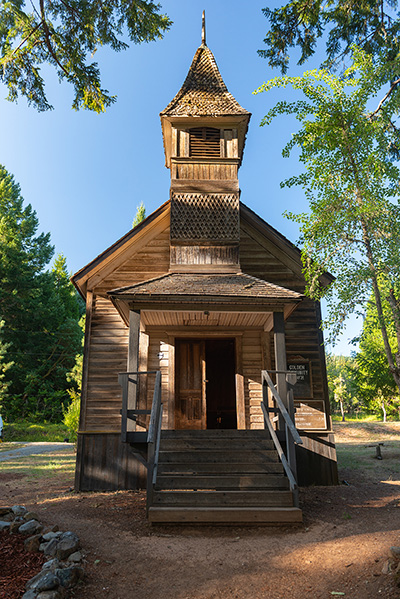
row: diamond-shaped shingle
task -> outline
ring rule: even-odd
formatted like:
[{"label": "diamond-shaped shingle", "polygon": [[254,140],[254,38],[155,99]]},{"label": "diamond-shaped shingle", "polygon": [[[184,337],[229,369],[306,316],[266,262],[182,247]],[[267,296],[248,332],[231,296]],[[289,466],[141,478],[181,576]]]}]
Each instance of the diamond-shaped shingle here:
[{"label": "diamond-shaped shingle", "polygon": [[160,116],[217,116],[240,115],[249,115],[250,113],[243,108],[229,92],[222,78],[212,52],[206,45],[202,44],[197,50],[184,83],[180,90],[174,98],[162,112]]}]

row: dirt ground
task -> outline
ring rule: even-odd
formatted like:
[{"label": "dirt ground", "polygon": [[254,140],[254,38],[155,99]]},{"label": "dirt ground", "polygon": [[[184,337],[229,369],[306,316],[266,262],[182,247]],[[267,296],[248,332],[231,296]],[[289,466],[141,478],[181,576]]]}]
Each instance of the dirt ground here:
[{"label": "dirt ground", "polygon": [[[2,504],[21,503],[38,512],[44,522],[50,525],[57,523],[62,530],[72,530],[79,535],[87,555],[85,585],[75,591],[75,599],[263,599],[322,599],[338,596],[354,599],[397,598],[400,593],[392,575],[381,573],[390,547],[400,543],[400,423],[383,427],[369,423],[364,426],[341,424],[337,425],[341,485],[336,487],[312,487],[301,490],[301,505],[304,515],[304,525],[297,527],[152,527],[145,521],[145,495],[140,492],[92,493],[77,494],[70,491],[72,475],[59,474],[44,484],[40,479],[28,482],[25,476],[14,472],[0,473]],[[375,449],[367,445],[383,440],[382,461],[374,459]]]}]

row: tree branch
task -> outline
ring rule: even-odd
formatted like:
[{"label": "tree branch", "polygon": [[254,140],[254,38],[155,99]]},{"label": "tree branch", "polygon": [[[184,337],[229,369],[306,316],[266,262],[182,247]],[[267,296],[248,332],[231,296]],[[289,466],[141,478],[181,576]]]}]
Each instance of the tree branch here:
[{"label": "tree branch", "polygon": [[44,9],[44,0],[40,0],[40,7],[42,19],[43,26],[45,37],[46,45],[51,55],[57,64],[62,70],[69,79],[70,76],[69,72],[65,68],[59,61],[53,49],[50,41],[51,35],[46,21]]},{"label": "tree branch", "polygon": [[372,119],[381,109],[384,103],[392,93],[394,89],[398,86],[400,82],[400,78],[399,78],[393,82],[389,90],[388,91],[379,103],[378,106],[375,111],[368,115],[367,119]]},{"label": "tree branch", "polygon": [[35,32],[42,26],[43,22],[41,19],[41,22],[31,31],[27,37],[23,39],[19,45],[14,49],[11,55],[9,60],[10,60],[12,56],[16,53]]}]

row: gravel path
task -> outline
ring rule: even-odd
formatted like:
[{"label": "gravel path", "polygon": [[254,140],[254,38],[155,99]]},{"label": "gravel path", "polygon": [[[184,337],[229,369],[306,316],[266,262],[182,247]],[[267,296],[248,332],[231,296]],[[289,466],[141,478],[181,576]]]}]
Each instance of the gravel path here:
[{"label": "gravel path", "polygon": [[33,442],[25,444],[21,447],[0,453],[0,462],[5,461],[12,459],[48,452],[56,451],[68,448],[73,447],[73,443],[42,442]]}]

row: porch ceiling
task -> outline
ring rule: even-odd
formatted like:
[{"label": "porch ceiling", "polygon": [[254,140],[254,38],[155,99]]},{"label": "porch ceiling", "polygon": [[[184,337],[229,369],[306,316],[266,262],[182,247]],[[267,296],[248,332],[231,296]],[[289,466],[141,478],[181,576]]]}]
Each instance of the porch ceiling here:
[{"label": "porch ceiling", "polygon": [[194,328],[198,327],[202,328],[206,327],[219,328],[262,328],[269,331],[272,327],[272,312],[220,312],[198,311],[159,311],[145,310],[141,312],[142,321],[145,327],[181,327]]}]

